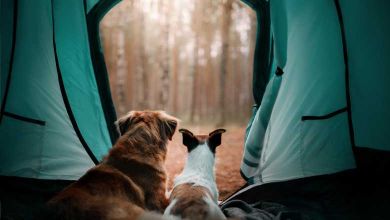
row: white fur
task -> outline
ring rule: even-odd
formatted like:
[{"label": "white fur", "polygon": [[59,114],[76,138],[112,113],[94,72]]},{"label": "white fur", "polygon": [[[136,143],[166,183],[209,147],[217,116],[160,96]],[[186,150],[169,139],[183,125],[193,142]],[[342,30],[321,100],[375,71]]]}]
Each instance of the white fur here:
[{"label": "white fur", "polygon": [[171,213],[171,209],[174,207],[177,202],[177,199],[173,199],[175,200],[172,200],[167,208],[166,208],[164,212],[164,216],[166,216],[170,214]]},{"label": "white fur", "polygon": [[[205,220],[222,220],[226,218],[220,209],[217,204],[218,196],[218,190],[215,181],[214,167],[215,159],[214,154],[210,150],[209,146],[205,143],[198,146],[189,153],[186,164],[181,174],[175,178],[174,184],[173,188],[179,185],[189,183],[193,183],[197,186],[201,186],[206,188],[210,191],[213,196],[208,195],[202,198],[207,204],[209,208],[209,214]],[[169,206],[165,209],[164,215],[168,215],[171,213],[171,209],[176,205],[178,199],[175,199],[170,202]]]},{"label": "white fur", "polygon": [[211,152],[207,143],[202,144],[198,146],[189,153],[185,167],[181,174],[175,178],[174,187],[182,184],[189,183],[193,183],[197,186],[202,186],[208,189],[212,193],[214,202],[217,202],[218,198],[218,192],[217,187],[215,182],[214,167],[215,159],[213,153]]}]

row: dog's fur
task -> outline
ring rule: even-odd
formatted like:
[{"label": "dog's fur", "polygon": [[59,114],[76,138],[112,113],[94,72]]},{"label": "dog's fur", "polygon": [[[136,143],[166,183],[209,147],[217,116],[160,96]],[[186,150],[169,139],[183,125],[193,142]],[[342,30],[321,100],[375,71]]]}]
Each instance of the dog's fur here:
[{"label": "dog's fur", "polygon": [[218,192],[215,180],[214,168],[215,158],[215,148],[221,144],[221,137],[225,129],[218,129],[212,132],[208,135],[194,135],[189,131],[185,129],[178,130],[183,134],[183,143],[187,148],[189,153],[185,167],[183,171],[179,176],[175,178],[174,187],[170,196],[170,204],[163,214],[168,215],[172,215],[179,216],[185,219],[196,220],[214,220],[225,219],[225,217],[217,205],[218,196]]},{"label": "dog's fur", "polygon": [[105,158],[102,163],[91,169],[76,182],[69,186],[48,202],[48,207],[51,212],[50,218],[55,219],[136,219],[144,215],[145,210],[150,210],[161,212],[165,209],[168,204],[168,200],[165,195],[166,191],[166,175],[164,163],[167,151],[167,141],[171,140],[177,126],[178,120],[161,111],[132,111],[125,116],[119,119],[116,124],[121,136]]}]

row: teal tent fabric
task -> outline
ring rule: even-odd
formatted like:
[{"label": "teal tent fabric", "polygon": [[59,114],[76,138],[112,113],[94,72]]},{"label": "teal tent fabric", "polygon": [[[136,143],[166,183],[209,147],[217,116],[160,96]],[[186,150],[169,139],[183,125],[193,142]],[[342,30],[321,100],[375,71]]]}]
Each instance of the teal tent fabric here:
[{"label": "teal tent fabric", "polygon": [[[2,101],[4,96],[6,85],[6,81],[7,81],[5,77],[3,77],[3,73],[9,73],[10,62],[12,50],[12,35],[13,35],[12,31],[2,31],[0,34],[0,51],[1,49],[0,58],[0,72],[2,76],[0,79],[0,104]],[[0,13],[2,17],[0,22],[2,29],[11,30],[13,26],[14,22],[14,18],[13,13],[14,9],[12,0],[3,0],[0,4]]]},{"label": "teal tent fabric", "polygon": [[251,179],[247,181],[254,183],[261,180],[261,174],[258,168],[264,141],[266,129],[268,126],[270,117],[273,110],[273,106],[279,90],[282,81],[282,77],[280,76],[273,75],[266,89],[265,94],[266,94],[263,98],[260,107],[257,111],[252,122],[251,123],[251,127],[248,133],[245,143],[245,151],[243,157],[243,161],[241,166],[241,170],[246,171],[243,173],[244,177],[253,177],[256,179]]},{"label": "teal tent fabric", "polygon": [[[367,1],[359,0],[351,2],[344,0],[325,1],[281,0],[245,0],[257,13],[258,27],[254,69],[253,90],[255,105],[252,118],[248,126],[241,172],[245,178],[255,183],[264,183],[332,173],[355,168],[355,149],[364,148],[389,151],[387,128],[390,120],[390,65],[389,61],[390,53],[390,16],[387,12],[389,2],[384,0]],[[113,130],[116,117],[109,89],[107,75],[99,40],[98,25],[104,14],[119,1],[91,0],[80,1],[42,0],[36,1],[18,0],[1,0],[0,7],[0,63],[0,104],[0,175],[47,179],[76,179],[89,168],[100,161],[117,137]]]},{"label": "teal tent fabric", "polygon": [[381,150],[390,150],[389,138],[390,132],[388,128],[390,120],[390,62],[390,18],[388,10],[390,6],[389,2],[385,0],[378,0],[366,2],[361,0],[355,1],[349,1],[341,0],[340,4],[343,13],[350,67],[350,87],[352,111],[352,122],[354,130],[356,147],[363,147]]},{"label": "teal tent fabric", "polygon": [[[275,64],[284,70],[283,79],[274,107],[275,111],[271,115],[267,130],[265,134],[268,138],[264,143],[262,154],[261,168],[262,178],[264,182],[285,180],[329,173],[354,168],[355,164],[352,153],[352,148],[349,138],[347,118],[345,113],[325,121],[303,121],[302,116],[322,116],[346,107],[342,46],[338,18],[332,1],[313,1],[309,2],[301,1],[279,1],[275,6],[271,0],[271,13],[273,36],[279,36],[280,40],[275,39]],[[326,48],[322,43],[326,41]]]},{"label": "teal tent fabric", "polygon": [[[390,51],[389,44],[390,16],[386,12],[390,3],[383,1],[336,1],[270,0],[271,24],[275,65],[284,72],[276,94],[274,90],[274,77],[269,81],[258,111],[250,127],[246,140],[241,172],[252,183],[260,184],[334,173],[356,168],[354,150],[360,147],[390,151],[390,146],[386,138],[390,134],[386,128],[390,121],[390,89],[389,67]],[[349,77],[346,77],[346,63],[348,68]],[[341,10],[337,10],[336,3],[341,5]],[[269,114],[270,105],[272,110]]]},{"label": "teal tent fabric", "polygon": [[[66,1],[56,0],[54,6],[54,13],[56,38],[55,41],[57,49],[59,64],[63,78],[65,88],[73,112],[81,133],[89,146],[93,146],[92,150],[94,155],[99,161],[107,152],[108,148],[111,144],[107,130],[107,127],[101,105],[89,51],[87,25],[82,2],[78,0],[70,0]],[[69,17],[70,12],[73,16]]]},{"label": "teal tent fabric", "polygon": [[87,13],[91,11],[93,7],[94,7],[100,2],[102,1],[100,0],[84,0],[85,8],[85,9]]},{"label": "teal tent fabric", "polygon": [[[2,65],[1,77],[2,87],[2,107],[0,127],[0,175],[24,177],[42,179],[56,179],[73,180],[77,179],[103,157],[111,146],[111,142],[108,131],[91,62],[87,28],[86,16],[83,2],[75,0],[68,1],[50,0],[31,1],[21,0],[15,1],[1,0],[1,10],[10,12],[1,15],[1,20],[13,18],[10,25],[1,26],[1,33],[7,33],[1,36],[1,63],[9,61],[9,67]],[[12,41],[16,42],[14,50],[2,45],[9,45]],[[6,103],[4,98],[7,92]]]},{"label": "teal tent fabric", "polygon": [[91,58],[93,65],[94,72],[97,85],[104,114],[111,141],[113,143],[115,142],[119,135],[115,126],[112,122],[117,118],[115,109],[111,94],[110,85],[109,81],[107,68],[105,62],[103,51],[101,45],[100,31],[99,24],[103,17],[107,14],[110,9],[120,2],[120,0],[109,0],[107,1],[100,1],[99,4],[95,4],[93,8],[87,13],[87,20],[89,41]]},{"label": "teal tent fabric", "polygon": [[268,81],[270,72],[268,68],[270,65],[271,43],[270,26],[269,3],[268,1],[246,0],[242,1],[252,8],[256,13],[257,23],[256,42],[254,58],[257,62],[254,62],[253,71],[252,87],[254,100],[256,106],[260,103],[264,93],[267,81]]}]

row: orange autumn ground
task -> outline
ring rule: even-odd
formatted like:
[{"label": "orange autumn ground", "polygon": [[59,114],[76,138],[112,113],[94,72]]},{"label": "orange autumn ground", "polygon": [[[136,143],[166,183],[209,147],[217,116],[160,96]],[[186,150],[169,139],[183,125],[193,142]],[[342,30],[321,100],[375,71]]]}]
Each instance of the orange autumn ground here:
[{"label": "orange autumn ground", "polygon": [[[219,190],[220,198],[218,199],[222,200],[226,198],[238,189],[245,184],[245,182],[240,175],[239,171],[243,150],[245,127],[233,126],[226,126],[227,132],[222,135],[222,144],[217,148],[216,159],[216,170],[215,168],[217,185]],[[182,136],[178,131],[168,146],[168,153],[166,165],[169,178],[168,186],[171,191],[173,180],[183,169],[187,155],[186,147],[182,143]],[[195,134],[207,134],[215,129],[210,126],[181,126],[179,127],[187,128]]]}]

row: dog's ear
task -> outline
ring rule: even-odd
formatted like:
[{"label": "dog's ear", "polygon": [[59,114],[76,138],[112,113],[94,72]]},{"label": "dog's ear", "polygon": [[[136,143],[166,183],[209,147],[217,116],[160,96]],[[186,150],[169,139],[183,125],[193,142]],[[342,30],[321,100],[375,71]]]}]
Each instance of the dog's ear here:
[{"label": "dog's ear", "polygon": [[159,117],[161,121],[162,132],[164,133],[169,140],[173,140],[172,139],[177,127],[179,119],[176,118],[167,114],[163,111],[159,111]]},{"label": "dog's ear", "polygon": [[120,135],[122,135],[126,133],[129,129],[130,125],[131,126],[134,113],[135,112],[129,112],[129,113],[122,117],[118,119],[115,123],[116,128]]},{"label": "dog's ear", "polygon": [[164,129],[169,140],[172,140],[174,134],[176,130],[177,124],[178,124],[177,120],[172,119],[168,119],[170,120],[167,120],[163,123],[164,127]]},{"label": "dog's ear", "polygon": [[120,135],[122,135],[127,131],[130,126],[131,122],[131,119],[129,118],[122,118],[118,119],[115,123],[117,130],[118,131]]},{"label": "dog's ear", "polygon": [[215,149],[221,144],[222,133],[226,132],[226,130],[224,129],[217,129],[210,133],[209,132],[208,144],[212,152],[215,153]]},{"label": "dog's ear", "polygon": [[189,152],[195,148],[199,143],[198,139],[193,135],[193,133],[186,129],[179,129],[179,132],[182,133],[183,139],[183,144],[187,147],[188,151]]}]

